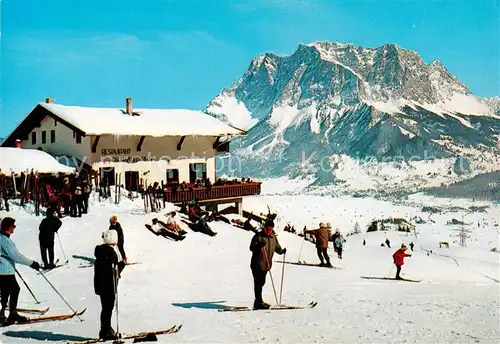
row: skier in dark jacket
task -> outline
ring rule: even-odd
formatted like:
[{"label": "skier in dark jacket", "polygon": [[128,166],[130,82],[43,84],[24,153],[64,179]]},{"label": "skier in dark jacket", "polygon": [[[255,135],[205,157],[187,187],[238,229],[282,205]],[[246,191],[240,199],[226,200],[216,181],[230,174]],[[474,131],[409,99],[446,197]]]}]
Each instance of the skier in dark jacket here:
[{"label": "skier in dark jacket", "polygon": [[83,213],[86,214],[88,213],[89,209],[89,199],[92,189],[91,185],[89,185],[88,181],[84,181],[83,184]]},{"label": "skier in dark jacket", "polygon": [[337,254],[338,252],[338,248],[335,243],[337,238],[340,237],[340,232],[339,230],[335,230],[337,231],[332,235],[332,239],[334,250]]},{"label": "skier in dark jacket", "polygon": [[[46,218],[44,218],[39,226],[39,239],[41,255],[45,270],[46,269],[51,269],[55,268],[54,259],[54,241],[55,233],[58,231],[62,224],[61,220],[56,216],[56,209],[48,208]],[[49,257],[49,260],[47,260],[47,252]]]},{"label": "skier in dark jacket", "polygon": [[[1,299],[0,324],[6,325],[11,325],[17,322],[21,323],[26,321],[27,318],[18,314],[17,310],[17,306],[20,289],[15,277],[15,263],[26,265],[36,270],[40,269],[39,263],[31,260],[22,255],[17,249],[15,244],[10,238],[16,227],[14,218],[6,217],[1,221],[0,228],[0,289]],[[5,322],[5,311],[9,303],[9,316]]]},{"label": "skier in dark jacket", "polygon": [[385,243],[389,249],[390,248],[391,248],[389,239],[386,238]]},{"label": "skier in dark jacket", "polygon": [[100,325],[99,339],[110,340],[117,339],[118,335],[111,326],[111,320],[116,298],[118,282],[121,273],[125,266],[125,261],[118,261],[118,256],[114,249],[118,242],[118,236],[116,230],[110,230],[103,233],[103,238],[104,244],[96,246],[94,254],[96,258],[94,269],[94,289],[96,294],[100,296],[102,309],[100,316],[101,327]]},{"label": "skier in dark jacket", "polygon": [[81,217],[83,212],[84,212],[83,193],[83,188],[79,180],[78,182],[77,180],[76,185],[73,194],[73,204],[74,204],[72,212],[72,216],[77,217]]},{"label": "skier in dark jacket", "polygon": [[267,272],[272,268],[272,259],[275,252],[279,254],[286,254],[286,248],[281,248],[274,231],[274,225],[273,221],[267,220],[264,225],[264,229],[254,235],[251,241],[250,248],[252,252],[251,264],[250,266],[252,271],[254,282],[254,295],[255,293],[254,309],[268,309],[270,305],[264,302],[262,296],[262,289],[265,284]]},{"label": "skier in dark jacket", "polygon": [[109,230],[115,230],[117,233],[118,237],[118,241],[117,243],[120,254],[124,262],[127,263],[127,258],[124,249],[124,239],[123,230],[120,224],[117,220],[117,217],[118,216],[114,215],[110,217],[110,223]]}]

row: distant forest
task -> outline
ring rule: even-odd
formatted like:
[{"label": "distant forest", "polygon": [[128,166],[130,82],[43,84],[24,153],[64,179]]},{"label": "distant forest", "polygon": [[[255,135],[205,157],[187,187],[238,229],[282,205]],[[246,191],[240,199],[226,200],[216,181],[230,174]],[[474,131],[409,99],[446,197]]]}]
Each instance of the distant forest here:
[{"label": "distant forest", "polygon": [[470,179],[462,181],[443,187],[430,188],[424,191],[428,195],[450,198],[468,198],[477,200],[500,201],[500,171],[490,173],[482,174]]}]

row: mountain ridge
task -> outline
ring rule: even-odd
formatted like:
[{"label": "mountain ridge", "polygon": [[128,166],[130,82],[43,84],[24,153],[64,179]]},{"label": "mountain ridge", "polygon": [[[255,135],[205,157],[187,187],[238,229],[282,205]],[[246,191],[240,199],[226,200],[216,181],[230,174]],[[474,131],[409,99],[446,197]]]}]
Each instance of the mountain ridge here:
[{"label": "mountain ridge", "polygon": [[[423,160],[467,158],[475,172],[492,170],[500,150],[500,118],[495,105],[500,104],[496,98],[482,99],[477,97],[437,59],[427,63],[414,51],[404,49],[394,44],[386,44],[376,48],[356,47],[351,44],[319,41],[301,45],[288,57],[265,52],[253,58],[244,74],[209,103],[204,111],[233,125],[249,130],[247,136],[234,140],[232,157],[242,161],[242,175],[258,171],[257,177],[292,176],[304,175],[302,167],[305,163],[314,165],[340,155],[362,159],[403,159]],[[328,168],[313,173],[318,181],[331,182],[335,181],[335,165],[327,164]],[[317,158],[303,160],[312,154]]]}]

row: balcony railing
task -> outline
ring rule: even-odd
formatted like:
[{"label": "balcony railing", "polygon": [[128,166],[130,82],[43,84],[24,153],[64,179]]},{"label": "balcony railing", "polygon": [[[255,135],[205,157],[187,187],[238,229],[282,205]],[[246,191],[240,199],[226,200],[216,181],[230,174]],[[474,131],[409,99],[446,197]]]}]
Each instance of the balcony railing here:
[{"label": "balcony railing", "polygon": [[255,195],[261,194],[261,182],[249,182],[247,183],[237,184],[231,185],[213,186],[210,190],[204,187],[196,188],[192,190],[172,191],[169,190],[165,195],[165,202],[178,203],[194,200],[203,201],[227,198]]}]

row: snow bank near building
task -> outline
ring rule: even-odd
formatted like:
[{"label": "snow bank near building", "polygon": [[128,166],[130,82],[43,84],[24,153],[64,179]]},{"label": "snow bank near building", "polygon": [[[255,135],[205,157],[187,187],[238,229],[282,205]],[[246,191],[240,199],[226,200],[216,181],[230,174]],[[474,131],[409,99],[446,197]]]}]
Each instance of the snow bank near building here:
[{"label": "snow bank near building", "polygon": [[32,168],[35,172],[42,173],[74,173],[75,169],[61,164],[53,157],[48,153],[38,150],[1,147],[0,150],[0,174],[10,175],[13,171],[16,175],[27,171],[31,172]]}]

